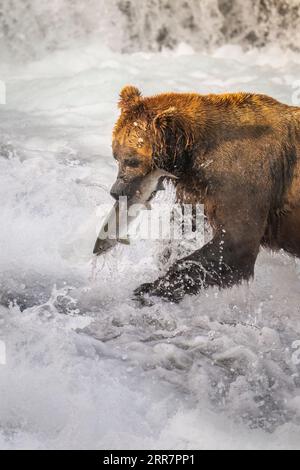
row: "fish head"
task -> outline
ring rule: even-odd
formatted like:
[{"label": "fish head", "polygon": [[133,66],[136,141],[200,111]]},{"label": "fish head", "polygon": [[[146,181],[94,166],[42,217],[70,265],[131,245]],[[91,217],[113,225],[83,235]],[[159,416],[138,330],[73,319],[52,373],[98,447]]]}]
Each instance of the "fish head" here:
[{"label": "fish head", "polygon": [[96,241],[93,252],[93,254],[99,256],[111,251],[114,246],[114,244],[108,239],[102,239],[98,238]]}]

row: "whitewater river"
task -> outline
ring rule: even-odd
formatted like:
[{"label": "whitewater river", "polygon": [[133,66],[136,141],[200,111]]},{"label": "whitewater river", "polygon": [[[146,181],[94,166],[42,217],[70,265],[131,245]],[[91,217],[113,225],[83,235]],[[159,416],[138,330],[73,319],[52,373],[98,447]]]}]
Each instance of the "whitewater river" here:
[{"label": "whitewater river", "polygon": [[141,283],[154,279],[159,274],[158,255],[160,247],[158,242],[135,241],[130,247],[119,247],[95,266],[92,262],[91,253],[102,214],[101,204],[111,204],[109,189],[118,171],[111,154],[111,131],[118,114],[116,105],[120,88],[129,83],[139,86],[146,95],[166,91],[195,91],[200,92],[251,91],[267,93],[287,103],[297,100],[297,81],[300,74],[300,60],[294,53],[286,56],[277,50],[244,53],[238,48],[226,47],[212,55],[196,54],[187,46],[180,46],[176,52],[122,55],[92,44],[53,53],[42,60],[22,66],[0,65],[0,77],[6,84],[6,105],[0,104],[0,340],[6,343],[6,365],[0,365],[0,448],[201,448],[300,448],[300,369],[295,342],[300,340],[300,263],[282,253],[276,254],[261,251],[252,284],[221,292],[210,290],[175,306],[159,302],[152,307],[140,308],[132,301],[132,291]]}]

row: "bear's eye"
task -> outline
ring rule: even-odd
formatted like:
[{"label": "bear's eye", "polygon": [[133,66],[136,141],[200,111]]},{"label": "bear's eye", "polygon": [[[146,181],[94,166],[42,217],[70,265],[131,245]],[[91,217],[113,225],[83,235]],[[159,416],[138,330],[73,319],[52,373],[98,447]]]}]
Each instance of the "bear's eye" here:
[{"label": "bear's eye", "polygon": [[125,160],[125,165],[128,167],[133,168],[137,168],[140,164],[140,160],[136,159],[128,159],[130,160]]}]

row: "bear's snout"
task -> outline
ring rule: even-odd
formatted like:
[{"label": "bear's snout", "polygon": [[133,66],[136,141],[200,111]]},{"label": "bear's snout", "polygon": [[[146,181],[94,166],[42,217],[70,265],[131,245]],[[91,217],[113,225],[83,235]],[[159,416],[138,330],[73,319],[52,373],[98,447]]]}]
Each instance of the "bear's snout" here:
[{"label": "bear's snout", "polygon": [[124,193],[126,193],[127,185],[123,180],[118,178],[111,188],[110,194],[114,199],[118,200],[120,196],[126,196],[128,195]]},{"label": "bear's snout", "polygon": [[136,192],[139,186],[140,181],[140,177],[132,181],[126,181],[122,178],[118,178],[111,188],[110,195],[116,200],[120,199],[118,198],[120,197],[125,196],[129,198],[135,195]]}]

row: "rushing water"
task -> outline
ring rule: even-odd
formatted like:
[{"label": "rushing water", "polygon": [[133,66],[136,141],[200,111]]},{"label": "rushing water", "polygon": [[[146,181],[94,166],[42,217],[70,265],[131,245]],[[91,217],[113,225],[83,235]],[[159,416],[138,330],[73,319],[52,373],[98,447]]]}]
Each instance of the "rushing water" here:
[{"label": "rushing water", "polygon": [[283,254],[260,253],[254,282],[222,293],[212,289],[175,306],[163,303],[141,309],[131,299],[133,289],[158,275],[159,244],[155,242],[136,242],[130,247],[121,247],[94,266],[90,259],[98,224],[97,207],[111,202],[108,191],[117,171],[111,152],[111,130],[118,113],[116,105],[119,89],[126,83],[136,84],[147,94],[168,90],[210,92],[242,90],[265,92],[290,103],[300,70],[297,54],[281,55],[279,51],[242,53],[240,48],[224,48],[211,55],[193,54],[189,48],[181,46],[176,53],[119,54],[100,47],[97,41],[89,45],[58,52],[26,65],[0,66],[7,86],[7,105],[0,105],[0,222],[0,339],[6,343],[7,365],[0,365],[0,448],[134,448],[138,447],[167,448],[300,448],[300,370],[295,361],[294,343],[300,339],[299,262]]}]

